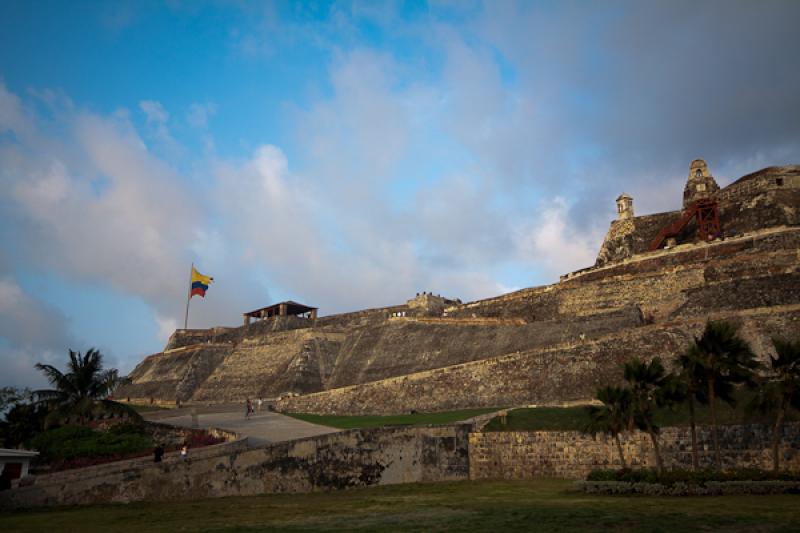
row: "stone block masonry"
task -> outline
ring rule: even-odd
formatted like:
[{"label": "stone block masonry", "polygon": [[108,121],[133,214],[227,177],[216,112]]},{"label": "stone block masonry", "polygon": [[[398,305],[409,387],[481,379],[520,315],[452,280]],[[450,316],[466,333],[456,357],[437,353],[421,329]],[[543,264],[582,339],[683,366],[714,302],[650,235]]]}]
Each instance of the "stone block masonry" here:
[{"label": "stone block masonry", "polygon": [[[726,238],[700,243],[679,235],[675,247],[646,252],[650,239],[678,212],[627,218],[615,222],[609,240],[632,246],[630,257],[625,250],[597,266],[563,276],[559,283],[463,304],[425,294],[405,304],[313,319],[267,320],[246,327],[177,331],[164,353],[148,357],[131,373],[132,383],[119,388],[118,396],[136,401],[213,403],[310,393],[310,398],[293,404],[309,410],[325,409],[361,412],[368,408],[387,414],[408,409],[444,410],[454,406],[507,405],[543,398],[559,402],[584,397],[619,363],[619,357],[656,351],[669,358],[685,347],[667,342],[665,351],[641,339],[636,332],[645,324],[659,325],[685,344],[696,333],[695,322],[714,316],[739,320],[755,310],[770,324],[785,323],[771,333],[787,336],[800,334],[796,323],[779,316],[800,302],[800,165],[765,169],[720,190],[720,216]],[[588,353],[586,346],[603,339],[596,352]],[[764,346],[764,335],[754,335],[753,340]],[[435,299],[437,306],[415,305]],[[538,372],[536,380],[525,374],[528,370]],[[465,370],[476,370],[475,376],[462,376]],[[471,396],[480,404],[464,404]],[[389,388],[379,392],[376,383]],[[408,389],[420,398],[409,397]]]},{"label": "stone block masonry", "polygon": [[[174,501],[218,497],[281,493],[298,493],[392,484],[480,479],[527,479],[543,477],[582,478],[594,468],[615,468],[621,466],[611,438],[600,435],[596,438],[576,432],[471,432],[472,425],[458,424],[426,427],[391,427],[347,431],[249,449],[245,439],[191,451],[188,462],[170,454],[163,463],[155,464],[148,457],[34,477],[31,484],[0,493],[0,511],[49,505],[74,505],[144,501]],[[771,468],[770,428],[758,425],[720,426],[720,440],[726,468]],[[662,428],[660,442],[667,467],[691,465],[689,428]],[[623,443],[627,461],[636,468],[654,466],[650,437],[638,432],[624,436]],[[785,425],[781,450],[783,468],[800,472],[800,422]],[[710,466],[712,453],[709,427],[699,427],[702,466]]]},{"label": "stone block masonry", "polygon": [[685,350],[695,335],[699,335],[707,318],[729,320],[742,325],[742,333],[758,353],[765,356],[772,336],[800,336],[800,304],[776,309],[770,308],[719,314],[663,325],[658,324],[625,330],[593,340],[579,340],[551,347],[521,352],[378,381],[280,400],[276,405],[277,409],[288,412],[346,415],[393,414],[414,410],[424,412],[443,411],[474,407],[504,407],[531,404],[549,404],[577,400],[590,400],[598,387],[621,381],[623,363],[634,357],[650,358],[659,355],[668,366]]},{"label": "stone block masonry", "polygon": [[[558,478],[583,479],[593,469],[613,469],[622,468],[613,438],[600,434],[595,438],[578,432],[562,431],[538,432],[490,432],[470,434],[470,479],[511,479]],[[771,441],[771,428],[761,425],[737,425],[718,427],[724,469],[753,468],[768,470],[772,468]],[[690,470],[692,464],[690,431],[688,427],[663,428],[659,438],[665,468],[681,467]],[[643,433],[638,432],[622,437],[623,449],[629,468],[655,468],[655,458],[650,437]],[[791,423],[784,426],[781,451],[781,468],[796,472],[800,471],[800,423]],[[700,453],[700,467],[713,468],[713,447],[710,427],[697,428]]]},{"label": "stone block masonry", "polygon": [[277,493],[296,493],[402,483],[463,480],[468,479],[468,425],[445,425],[447,426],[381,428],[341,432],[250,449],[241,441],[191,451],[188,462],[173,457],[161,464],[141,461],[135,464],[124,462],[107,464],[96,470],[84,469],[35,478],[34,484],[9,491],[0,492],[0,510],[40,506],[144,501],[167,501]]}]

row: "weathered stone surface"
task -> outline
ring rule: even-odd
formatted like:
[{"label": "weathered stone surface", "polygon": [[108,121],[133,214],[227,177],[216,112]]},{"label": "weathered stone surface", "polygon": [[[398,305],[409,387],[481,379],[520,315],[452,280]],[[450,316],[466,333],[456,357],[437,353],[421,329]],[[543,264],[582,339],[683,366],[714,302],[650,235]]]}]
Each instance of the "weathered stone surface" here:
[{"label": "weathered stone surface", "polygon": [[[754,311],[765,324],[784,324],[772,332],[785,336],[800,335],[793,313],[800,300],[800,166],[766,168],[717,191],[726,238],[707,243],[693,243],[691,224],[672,249],[646,252],[648,242],[677,212],[615,220],[614,233],[625,237],[625,250],[592,268],[565,275],[558,284],[525,289],[497,297],[464,304],[444,299],[425,293],[401,305],[330,316],[313,320],[291,317],[262,321],[246,327],[176,332],[166,352],[145,359],[132,373],[133,383],[119,390],[118,396],[140,400],[221,402],[294,393],[325,393],[281,402],[280,407],[315,412],[363,412],[368,404],[376,412],[397,412],[410,409],[442,410],[453,406],[510,405],[519,402],[555,401],[586,397],[624,358],[645,353],[674,359],[709,316],[745,322]],[[656,336],[668,333],[677,341],[660,345],[647,343],[637,331],[645,324],[655,326]],[[414,402],[396,385],[401,375],[413,386]],[[768,350],[767,336],[753,336],[760,349]],[[526,374],[532,370],[542,373],[543,379]],[[601,347],[589,354],[588,345]],[[496,375],[481,369],[496,368]],[[548,380],[560,386],[541,385]]]},{"label": "weathered stone surface", "polygon": [[[275,493],[296,493],[402,483],[502,478],[523,479],[542,477],[581,478],[594,468],[614,468],[620,466],[616,448],[612,440],[600,434],[595,438],[575,432],[471,432],[470,424],[421,427],[392,427],[342,432],[251,449],[241,440],[191,451],[187,462],[170,453],[162,464],[154,464],[150,458],[130,460],[35,477],[27,486],[0,492],[0,510],[42,506],[142,501],[169,501]],[[771,436],[769,427],[756,425],[720,426],[719,433],[725,468],[753,467],[766,469],[771,467]],[[662,428],[660,444],[666,466],[691,466],[691,449],[688,428]],[[623,436],[623,446],[628,464],[637,467],[652,467],[654,463],[651,440],[639,432]],[[783,469],[800,472],[800,423],[790,423],[783,428],[781,453]],[[702,466],[710,466],[713,454],[709,427],[698,427]]]},{"label": "weathered stone surface", "polygon": [[[649,358],[660,356],[669,367],[694,337],[702,332],[704,318],[667,325],[654,325],[625,330],[593,340],[575,341],[558,346],[538,349],[352,386],[280,400],[277,404],[279,411],[333,414],[387,414],[412,411],[439,411],[472,407],[501,407],[530,404],[557,404],[565,401],[590,400],[599,386],[620,382],[622,364],[633,357]],[[766,354],[772,336],[800,333],[800,304],[776,313],[770,308],[734,314],[721,314],[710,316],[739,323],[744,336],[761,355]]]},{"label": "weathered stone surface", "polygon": [[[800,164],[781,167],[770,167],[743,177],[723,189],[718,189],[707,168],[703,169],[703,177],[695,179],[690,175],[684,197],[684,206],[700,197],[712,196],[719,201],[719,214],[723,235],[732,236],[758,231],[768,227],[793,226],[800,224],[800,213],[796,210],[800,202]],[[676,210],[619,221],[613,221],[598,255],[596,266],[617,262],[647,251],[650,243],[662,228],[680,218],[681,212]],[[691,222],[677,237],[677,243],[694,242],[697,229],[695,222]],[[695,187],[701,183],[705,190],[699,193]]]},{"label": "weathered stone surface", "polygon": [[[470,479],[527,479],[552,477],[582,479],[592,470],[598,468],[622,468],[613,438],[603,435],[591,436],[575,432],[563,431],[541,432],[490,432],[470,434]],[[771,431],[769,427],[760,425],[719,426],[718,431],[724,468],[758,468],[767,470],[772,468]],[[689,428],[668,427],[663,429],[659,437],[659,443],[665,468],[680,467],[688,469],[692,468],[691,439]],[[621,438],[624,454],[629,467],[655,467],[655,458],[650,436],[637,431]],[[783,428],[781,450],[782,468],[795,472],[800,471],[800,423],[790,423]],[[698,446],[700,450],[700,464],[704,469],[713,467],[713,444],[710,427],[698,426]]]},{"label": "weathered stone surface", "polygon": [[49,505],[106,503],[111,502],[191,500],[201,498],[272,493],[294,493],[402,483],[469,479],[468,425],[353,430],[250,449],[241,441],[189,451],[189,460],[185,462],[174,456],[159,464],[144,459],[114,463],[37,477],[32,485],[0,493],[0,510]]}]

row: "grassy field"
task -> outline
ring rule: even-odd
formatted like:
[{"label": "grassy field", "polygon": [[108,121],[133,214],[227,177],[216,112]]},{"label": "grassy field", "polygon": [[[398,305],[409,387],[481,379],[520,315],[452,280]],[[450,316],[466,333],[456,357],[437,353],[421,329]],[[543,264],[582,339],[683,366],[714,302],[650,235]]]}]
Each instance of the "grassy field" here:
[{"label": "grassy field", "polygon": [[316,415],[296,413],[285,413],[289,416],[312,423],[343,429],[379,427],[389,425],[415,425],[444,424],[462,421],[466,419],[499,410],[497,408],[481,408],[435,413],[421,413],[385,416],[346,416]]},{"label": "grassy field", "polygon": [[491,481],[404,485],[302,495],[271,495],[229,498],[177,503],[141,503],[32,511],[0,515],[0,531],[118,532],[167,531],[305,531],[346,530],[379,531],[507,531],[511,530],[544,531],[716,531],[737,532],[800,531],[800,495],[679,498],[632,497],[592,497],[573,491],[571,482],[560,480],[538,480],[521,482]]},{"label": "grassy field", "polygon": [[130,407],[140,414],[162,411],[166,410],[167,408],[162,407],[155,405],[149,405],[127,404],[123,404]]},{"label": "grassy field", "polygon": [[[499,418],[495,418],[485,427],[484,431],[492,431],[581,430],[589,420],[584,406],[565,408],[547,407],[515,409],[509,412],[504,426]],[[750,400],[752,393],[748,391],[741,391],[737,397],[737,405],[735,409],[719,401],[717,412],[718,423],[722,425],[749,423],[774,423],[773,415],[764,415],[757,412],[749,412],[745,407]],[[688,406],[684,405],[674,410],[662,409],[656,413],[656,422],[660,427],[673,426],[689,426]],[[697,425],[710,424],[710,411],[707,406],[695,405]],[[787,413],[786,422],[800,420],[800,412],[791,410]]]}]

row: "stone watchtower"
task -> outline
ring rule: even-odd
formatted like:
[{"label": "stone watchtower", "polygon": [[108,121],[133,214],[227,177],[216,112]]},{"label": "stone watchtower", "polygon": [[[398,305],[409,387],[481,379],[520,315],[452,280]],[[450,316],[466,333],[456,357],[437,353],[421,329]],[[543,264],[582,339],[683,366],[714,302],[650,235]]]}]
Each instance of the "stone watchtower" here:
[{"label": "stone watchtower", "polygon": [[683,206],[684,210],[689,205],[699,199],[711,197],[717,193],[720,188],[709,171],[706,162],[700,158],[692,161],[686,186],[684,187]]},{"label": "stone watchtower", "polygon": [[631,219],[634,217],[633,204],[633,198],[626,193],[623,192],[616,200],[618,213],[618,219],[621,220]]}]

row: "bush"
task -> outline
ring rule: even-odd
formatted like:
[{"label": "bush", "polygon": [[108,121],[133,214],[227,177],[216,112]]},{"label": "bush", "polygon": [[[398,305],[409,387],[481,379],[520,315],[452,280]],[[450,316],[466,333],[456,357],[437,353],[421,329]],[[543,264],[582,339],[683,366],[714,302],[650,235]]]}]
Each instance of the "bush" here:
[{"label": "bush", "polygon": [[205,431],[196,431],[191,433],[187,440],[188,446],[194,448],[218,444],[227,441],[222,437],[216,437]]},{"label": "bush", "polygon": [[598,482],[615,482],[660,484],[670,486],[680,483],[695,486],[703,486],[713,482],[783,481],[800,481],[800,474],[785,471],[777,472],[754,469],[740,469],[722,472],[711,469],[697,471],[680,469],[666,470],[660,475],[653,469],[632,470],[628,469],[612,470],[598,469],[592,471],[587,477],[587,481]]},{"label": "bush", "polygon": [[576,483],[577,489],[588,494],[603,495],[634,495],[657,496],[693,496],[716,495],[756,495],[779,494],[800,494],[800,481],[766,480],[758,481],[709,481],[702,485],[689,484],[685,482],[676,482],[670,485],[658,483],[616,481],[581,481]]},{"label": "bush", "polygon": [[147,436],[139,426],[124,424],[105,432],[96,431],[84,426],[70,425],[47,431],[41,433],[29,441],[28,446],[40,452],[40,459],[47,462],[66,460],[82,457],[117,456],[143,451],[153,446],[152,440]]}]

